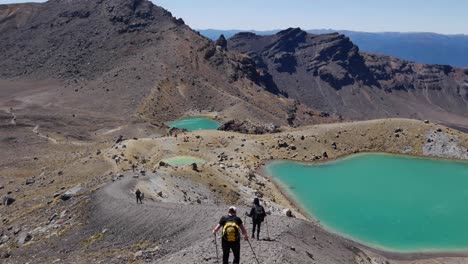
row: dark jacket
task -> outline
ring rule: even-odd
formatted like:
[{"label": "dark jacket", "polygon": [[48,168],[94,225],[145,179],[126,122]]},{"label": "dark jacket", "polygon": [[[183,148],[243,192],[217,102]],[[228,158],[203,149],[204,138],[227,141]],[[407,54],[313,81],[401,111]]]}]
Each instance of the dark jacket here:
[{"label": "dark jacket", "polygon": [[258,198],[255,198],[253,207],[251,209],[250,213],[247,214],[248,217],[252,217],[253,222],[263,222],[266,215],[266,213],[264,207],[260,205],[259,200]]}]

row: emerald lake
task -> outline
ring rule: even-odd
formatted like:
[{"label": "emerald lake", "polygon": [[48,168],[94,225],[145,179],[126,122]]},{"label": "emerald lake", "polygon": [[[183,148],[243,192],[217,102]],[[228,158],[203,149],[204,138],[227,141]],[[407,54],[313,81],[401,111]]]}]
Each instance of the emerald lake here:
[{"label": "emerald lake", "polygon": [[166,159],[163,159],[162,161],[170,165],[174,166],[185,165],[189,165],[195,163],[199,164],[205,162],[205,160],[196,157],[186,156],[177,156],[175,157],[170,158]]},{"label": "emerald lake", "polygon": [[177,128],[186,129],[190,131],[201,130],[216,130],[220,125],[221,124],[212,119],[204,117],[186,117],[171,122],[168,124],[170,128],[171,127]]},{"label": "emerald lake", "polygon": [[274,179],[288,196],[302,209],[327,229],[371,247],[389,251],[401,252],[468,251],[468,162],[420,158],[385,154],[358,154],[341,159],[319,164],[308,164],[286,161],[275,161],[267,165],[265,169]]}]

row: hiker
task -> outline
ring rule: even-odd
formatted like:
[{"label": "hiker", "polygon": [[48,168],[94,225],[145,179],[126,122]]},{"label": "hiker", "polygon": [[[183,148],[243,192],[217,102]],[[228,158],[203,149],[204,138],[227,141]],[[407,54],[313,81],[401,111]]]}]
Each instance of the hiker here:
[{"label": "hiker", "polygon": [[234,257],[233,264],[240,264],[240,239],[241,231],[245,240],[248,240],[248,235],[244,226],[241,219],[236,216],[236,207],[232,206],[228,210],[228,215],[221,218],[218,224],[213,231],[213,234],[216,235],[217,231],[222,227],[222,242],[223,260],[223,264],[228,264],[230,251],[232,249]]},{"label": "hiker", "polygon": [[135,170],[137,167],[137,165],[136,164],[132,164],[131,168],[132,166],[132,172],[135,172]]},{"label": "hiker", "polygon": [[245,212],[248,217],[252,217],[253,226],[252,233],[252,238],[255,238],[255,232],[257,229],[257,240],[259,240],[259,236],[260,232],[261,224],[266,216],[266,213],[264,208],[260,203],[259,198],[254,198],[253,205],[251,209],[250,213]]},{"label": "hiker", "polygon": [[137,189],[135,193],[137,202],[138,205],[139,203],[142,204],[142,199],[144,194],[138,189]]}]

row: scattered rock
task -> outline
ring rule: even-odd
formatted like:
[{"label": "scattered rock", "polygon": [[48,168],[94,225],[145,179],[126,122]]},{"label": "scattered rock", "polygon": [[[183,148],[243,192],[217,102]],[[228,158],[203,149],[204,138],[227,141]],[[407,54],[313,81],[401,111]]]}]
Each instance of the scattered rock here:
[{"label": "scattered rock", "polygon": [[119,136],[115,142],[114,146],[115,145],[116,145],[122,142],[124,139],[122,135],[119,135]]},{"label": "scattered rock", "polygon": [[277,147],[280,148],[287,148],[289,146],[288,143],[284,142],[286,141],[278,140]]},{"label": "scattered rock", "polygon": [[19,245],[23,245],[27,243],[32,240],[32,235],[29,233],[25,232],[18,234],[18,238],[17,241]]},{"label": "scattered rock", "polygon": [[5,259],[8,258],[10,258],[11,254],[10,252],[7,252],[3,253],[1,257]]},{"label": "scattered rock", "polygon": [[177,136],[179,134],[184,133],[189,131],[187,129],[177,128],[174,127],[169,130],[169,135],[172,136]]},{"label": "scattered rock", "polygon": [[79,185],[68,190],[60,196],[60,200],[61,199],[64,201],[66,201],[77,195],[82,189],[83,188]]},{"label": "scattered rock", "polygon": [[424,120],[425,125],[426,124],[429,124],[429,120]]},{"label": "scattered rock", "polygon": [[60,213],[60,218],[63,218],[67,215],[68,211],[69,210],[65,210]]},{"label": "scattered rock", "polygon": [[394,133],[399,133],[403,132],[403,129],[399,128],[398,128],[396,129],[395,129]]},{"label": "scattered rock", "polygon": [[139,258],[143,256],[143,252],[144,251],[141,250],[137,251],[134,255],[135,258]]},{"label": "scattered rock", "polygon": [[27,185],[31,185],[35,183],[35,180],[32,178],[30,178],[26,180],[25,184]]},{"label": "scattered rock", "polygon": [[328,158],[328,156],[327,152],[323,152],[322,156],[324,157],[322,158]]},{"label": "scattered rock", "polygon": [[4,236],[0,237],[0,245],[6,243],[10,238],[6,235],[2,235]]},{"label": "scattered rock", "polygon": [[256,191],[255,194],[256,197],[261,198],[264,196],[264,193],[260,191]]},{"label": "scattered rock", "polygon": [[337,145],[334,141],[332,144],[332,148],[336,150],[337,149]]},{"label": "scattered rock", "polygon": [[66,201],[72,198],[72,195],[64,193],[65,194],[60,195],[60,199],[64,201]]},{"label": "scattered rock", "polygon": [[55,213],[50,217],[49,217],[48,221],[49,219],[49,223],[50,223],[55,220],[55,217],[56,219],[58,215],[59,214]]},{"label": "scattered rock", "polygon": [[13,234],[16,235],[21,232],[22,228],[21,230],[21,227],[18,227],[13,230]]}]

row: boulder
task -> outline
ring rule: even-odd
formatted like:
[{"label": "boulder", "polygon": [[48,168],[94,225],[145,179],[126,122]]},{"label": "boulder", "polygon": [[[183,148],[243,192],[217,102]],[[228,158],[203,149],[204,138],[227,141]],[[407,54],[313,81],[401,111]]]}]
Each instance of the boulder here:
[{"label": "boulder", "polygon": [[282,211],[283,215],[287,216],[288,217],[293,217],[292,211],[288,208],[287,208]]},{"label": "boulder", "polygon": [[6,195],[2,197],[2,204],[6,206],[8,206],[12,204],[16,201],[15,199],[9,196]]}]

